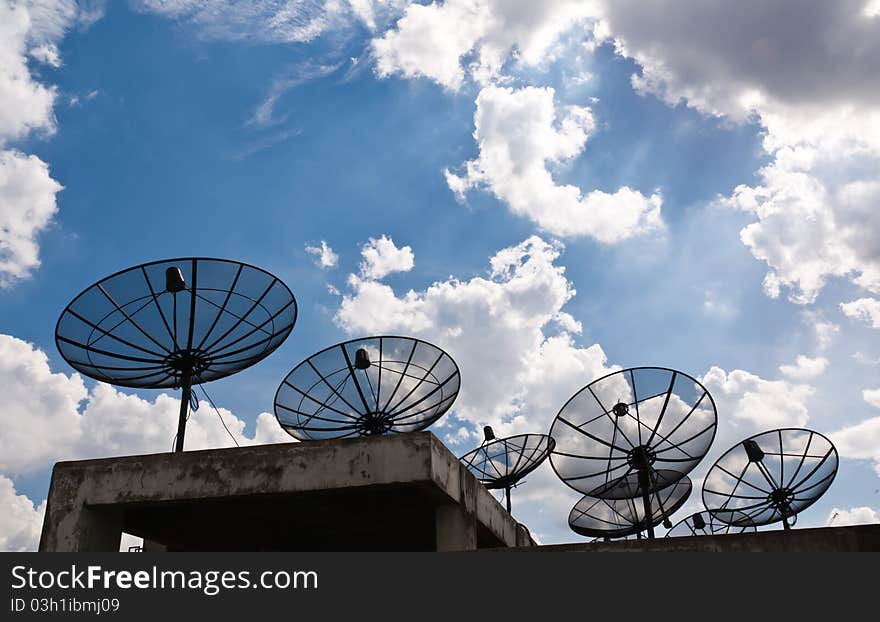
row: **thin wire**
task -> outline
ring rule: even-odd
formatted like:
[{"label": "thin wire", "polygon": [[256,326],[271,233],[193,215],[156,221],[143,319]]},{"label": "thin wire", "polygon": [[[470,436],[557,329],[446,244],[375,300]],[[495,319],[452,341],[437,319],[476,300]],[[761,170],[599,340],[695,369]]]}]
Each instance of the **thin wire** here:
[{"label": "thin wire", "polygon": [[205,397],[214,409],[224,428],[237,447],[241,447],[239,443],[235,437],[231,432],[227,426],[219,410],[215,405],[213,401],[202,384],[196,386],[198,386],[202,391]]}]

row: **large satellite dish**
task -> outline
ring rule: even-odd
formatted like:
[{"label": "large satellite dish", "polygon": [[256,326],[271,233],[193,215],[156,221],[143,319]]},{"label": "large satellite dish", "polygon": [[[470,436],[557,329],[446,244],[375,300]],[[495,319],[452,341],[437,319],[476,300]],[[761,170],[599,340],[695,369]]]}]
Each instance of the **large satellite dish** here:
[{"label": "large satellite dish", "polygon": [[786,531],[796,520],[796,515],[814,503],[830,486],[837,472],[838,462],[837,452],[830,440],[815,431],[797,428],[784,428],[761,433],[738,443],[719,458],[706,475],[703,486],[703,500],[707,509],[717,520],[735,526],[759,526],[781,521]]},{"label": "large satellite dish", "polygon": [[465,465],[480,481],[488,489],[505,489],[507,511],[511,512],[510,490],[520,481],[540,465],[548,456],[555,443],[550,436],[542,434],[522,434],[500,439],[496,438],[490,426],[484,426],[484,442],[477,448],[463,455],[460,459]]},{"label": "large satellite dish", "polygon": [[[641,497],[649,505],[652,493],[672,485],[697,465],[711,445],[716,429],[716,409],[711,395],[697,380],[686,374],[672,369],[653,367],[637,367],[608,374],[584,387],[565,404],[553,422],[549,433],[556,443],[549,457],[555,472],[570,487],[590,497],[613,500]],[[645,514],[652,515],[651,509],[646,507]]]},{"label": "large satellite dish", "polygon": [[601,537],[607,539],[621,538],[646,531],[650,534],[655,526],[663,522],[686,502],[691,492],[692,486],[690,479],[684,476],[675,483],[659,491],[649,493],[651,497],[651,504],[643,504],[637,499],[601,499],[588,496],[583,497],[571,510],[568,521],[571,529],[580,535],[591,537]]},{"label": "large satellite dish", "polygon": [[313,355],[294,368],[281,383],[275,397],[275,414],[283,429],[300,440],[317,440],[416,431],[428,427],[447,412],[458,395],[460,384],[460,372],[453,359],[438,347],[419,339],[395,336],[377,336],[348,341],[327,348]]},{"label": "large satellite dish", "polygon": [[674,537],[704,535],[723,535],[758,531],[754,525],[745,524],[737,526],[722,522],[713,517],[707,510],[690,515],[673,526],[666,535],[666,537]]},{"label": "large satellite dish", "polygon": [[79,294],[63,311],[56,326],[56,344],[62,356],[78,371],[92,378],[120,386],[136,388],[181,388],[182,395],[175,451],[183,451],[186,421],[193,386],[231,375],[263,359],[276,349],[292,331],[297,315],[297,304],[291,290],[275,276],[257,267],[224,259],[198,258],[179,258],[148,263],[124,270],[103,279]]}]

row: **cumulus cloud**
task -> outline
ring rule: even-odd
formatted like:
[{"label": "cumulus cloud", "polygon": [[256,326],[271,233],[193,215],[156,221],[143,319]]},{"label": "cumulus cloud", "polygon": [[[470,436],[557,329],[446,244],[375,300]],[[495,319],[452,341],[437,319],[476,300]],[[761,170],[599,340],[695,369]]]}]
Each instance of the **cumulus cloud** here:
[{"label": "cumulus cloud", "polygon": [[560,37],[594,13],[593,2],[589,0],[545,0],[538,2],[527,0],[446,0],[427,4],[410,4],[394,27],[372,41],[372,50],[376,60],[376,70],[379,76],[398,74],[408,78],[426,77],[451,90],[458,90],[468,75],[482,83],[497,76],[509,58],[525,66],[537,66],[551,57]]},{"label": "cumulus cloud", "polygon": [[741,370],[726,371],[718,367],[714,366],[700,379],[715,400],[719,412],[723,412],[725,418],[730,420],[734,427],[744,427],[748,430],[763,430],[781,427],[803,427],[809,419],[808,402],[814,391],[809,385],[781,380],[767,380],[747,371]]},{"label": "cumulus cloud", "polygon": [[53,108],[56,95],[56,88],[44,86],[35,80],[27,65],[27,56],[34,40],[36,23],[32,17],[28,3],[13,3],[3,2],[0,6],[0,144],[25,137],[31,131],[40,130],[50,134],[55,128]]},{"label": "cumulus cloud", "polygon": [[[43,351],[29,343],[11,336],[0,334],[0,386],[4,387],[3,407],[0,413],[0,550],[33,550],[37,547],[46,501],[36,505],[25,496],[16,493],[13,482],[7,477],[30,473],[50,467],[55,461],[166,452],[172,449],[172,438],[176,431],[180,401],[162,392],[150,400],[121,392],[105,383],[98,383],[89,391],[79,375],[53,372]],[[191,413],[186,432],[187,450],[233,446],[233,442],[214,410],[204,399],[198,411]],[[245,423],[227,409],[219,408],[219,415],[239,445],[291,442],[292,438],[281,429],[273,415],[261,412],[257,419],[253,438],[244,433]]]},{"label": "cumulus cloud", "polygon": [[876,408],[880,408],[880,388],[876,389],[866,389],[862,391],[862,396],[864,401],[870,405]]},{"label": "cumulus cloud", "polygon": [[44,136],[50,135],[57,129],[53,110],[56,100],[57,88],[40,83],[29,69],[28,58],[56,67],[61,65],[57,44],[74,23],[88,23],[100,14],[101,6],[93,2],[78,4],[72,0],[43,0],[19,2],[0,2],[0,288],[9,287],[19,280],[27,277],[40,265],[38,235],[51,223],[56,210],[56,194],[62,186],[50,177],[47,164],[34,156],[9,148],[9,144],[35,133]]},{"label": "cumulus cloud", "polygon": [[319,246],[305,245],[306,252],[314,257],[315,265],[323,269],[331,269],[337,266],[338,260],[338,256],[328,244],[325,240],[321,240]]},{"label": "cumulus cloud", "polygon": [[[657,0],[646,4],[637,0],[605,1],[601,10],[604,26],[622,55],[632,57],[641,67],[641,73],[633,76],[634,87],[655,94],[672,105],[683,102],[705,112],[741,120],[770,107],[837,106],[853,102],[874,103],[880,94],[877,60],[880,56],[880,23],[861,13],[866,0],[845,0],[834,3],[804,3],[794,0],[769,3],[753,0],[733,4],[719,0],[710,0],[693,7],[670,0]],[[792,15],[797,15],[797,28],[791,28]]]},{"label": "cumulus cloud", "polygon": [[44,501],[37,506],[24,495],[18,494],[12,481],[6,477],[0,475],[0,551],[22,552],[35,550],[38,548],[46,502]]},{"label": "cumulus cloud", "polygon": [[880,328],[880,300],[872,298],[862,298],[846,303],[841,303],[840,307],[843,313],[848,317],[868,323],[874,328]]},{"label": "cumulus cloud", "polygon": [[57,210],[56,195],[63,188],[58,182],[51,178],[47,164],[34,155],[27,156],[15,150],[0,151],[0,288],[5,288],[30,275],[40,265],[38,236],[52,221]]},{"label": "cumulus cloud", "polygon": [[828,360],[823,357],[812,358],[802,355],[798,355],[794,365],[786,364],[780,366],[779,368],[782,374],[794,380],[807,380],[819,376],[824,372],[828,365]]},{"label": "cumulus cloud", "polygon": [[0,412],[0,472],[15,474],[30,471],[46,465],[59,457],[59,447],[78,444],[80,435],[78,406],[89,394],[79,374],[52,373],[45,353],[25,341],[6,335],[0,335],[0,376],[4,390],[3,407]]},{"label": "cumulus cloud", "polygon": [[[490,268],[487,277],[477,276],[467,280],[451,279],[433,283],[422,291],[411,290],[398,296],[390,286],[377,280],[349,279],[350,291],[344,294],[335,317],[337,324],[351,334],[365,334],[397,331],[425,338],[445,349],[457,361],[464,377],[481,378],[479,383],[464,383],[455,410],[457,417],[476,426],[495,425],[503,432],[528,426],[532,429],[548,429],[552,417],[564,401],[587,381],[607,371],[605,356],[600,346],[579,347],[567,327],[581,327],[561,310],[575,293],[561,266],[555,265],[562,248],[534,236],[519,244],[500,250],[489,260]],[[552,336],[545,332],[551,327],[562,328]]]},{"label": "cumulus cloud", "polygon": [[414,268],[414,256],[410,246],[397,247],[392,239],[383,234],[379,239],[371,238],[361,249],[363,260],[360,265],[361,276],[366,279],[381,279],[394,272],[406,272]]},{"label": "cumulus cloud", "polygon": [[844,427],[829,435],[830,438],[837,448],[841,456],[854,459],[871,460],[878,477],[880,477],[880,416],[866,419],[853,425]]},{"label": "cumulus cloud", "polygon": [[545,231],[565,237],[591,237],[603,243],[612,243],[662,227],[660,212],[662,200],[658,193],[647,197],[625,185],[613,193],[596,190],[584,193],[578,186],[557,184],[549,167],[580,155],[595,124],[591,110],[587,107],[567,106],[557,121],[554,89],[531,87],[518,89],[490,86],[481,90],[476,101],[474,137],[479,147],[479,157],[464,164],[464,175],[458,175],[447,170],[445,174],[449,187],[461,198],[470,188],[485,188],[507,204],[515,214],[529,218]]},{"label": "cumulus cloud", "polygon": [[847,277],[870,292],[880,292],[880,252],[873,241],[880,235],[880,217],[875,208],[880,196],[880,183],[853,177],[866,167],[880,168],[880,133],[874,155],[862,154],[850,157],[835,150],[828,150],[819,144],[788,147],[775,152],[775,161],[758,172],[764,183],[758,186],[738,186],[727,203],[754,214],[758,220],[742,229],[740,237],[755,257],[766,262],[771,268],[764,281],[765,292],[772,297],[778,297],[783,287],[789,289],[789,300],[802,304],[813,303],[830,277]]},{"label": "cumulus cloud", "polygon": [[826,526],[838,526],[880,523],[880,512],[866,506],[847,509],[840,509],[835,507],[830,510],[826,522]]},{"label": "cumulus cloud", "polygon": [[[160,392],[151,400],[124,393],[104,383],[98,383],[89,391],[79,375],[53,372],[43,351],[27,342],[8,335],[0,335],[0,385],[5,386],[4,407],[0,413],[0,472],[12,475],[27,473],[50,465],[57,460],[162,452],[171,450],[179,412],[179,399]],[[186,448],[191,449],[232,446],[233,442],[208,402],[204,399],[199,410],[191,414],[186,433]],[[264,413],[258,418],[254,438],[244,435],[245,423],[230,411],[219,407],[220,415],[239,444],[293,440],[283,432],[272,415]]]},{"label": "cumulus cloud", "polygon": [[[736,188],[729,203],[754,215],[756,220],[741,231],[742,242],[769,268],[764,284],[768,295],[776,297],[785,289],[793,303],[812,303],[829,278],[848,278],[873,293],[880,289],[880,253],[875,243],[880,226],[876,205],[880,186],[874,177],[880,163],[880,75],[880,20],[864,11],[865,0],[805,4],[796,0],[770,3],[755,1],[734,3],[712,0],[693,6],[666,0],[647,3],[628,0],[603,3],[601,32],[607,33],[621,55],[633,58],[641,67],[631,81],[638,92],[654,94],[672,105],[682,102],[704,113],[742,122],[756,120],[765,130],[764,148],[774,159],[759,172],[761,184]],[[792,28],[792,15],[797,15],[797,28]]]}]

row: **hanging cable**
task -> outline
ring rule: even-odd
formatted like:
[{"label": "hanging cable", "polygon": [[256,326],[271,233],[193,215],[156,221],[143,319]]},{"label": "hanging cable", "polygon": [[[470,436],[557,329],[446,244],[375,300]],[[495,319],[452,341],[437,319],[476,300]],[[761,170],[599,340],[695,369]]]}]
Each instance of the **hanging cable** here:
[{"label": "hanging cable", "polygon": [[235,437],[231,432],[228,427],[219,410],[216,406],[211,398],[208,394],[202,383],[198,385],[207,400],[216,412],[218,417],[220,421],[227,433],[234,442],[236,447],[240,447],[239,443]]}]

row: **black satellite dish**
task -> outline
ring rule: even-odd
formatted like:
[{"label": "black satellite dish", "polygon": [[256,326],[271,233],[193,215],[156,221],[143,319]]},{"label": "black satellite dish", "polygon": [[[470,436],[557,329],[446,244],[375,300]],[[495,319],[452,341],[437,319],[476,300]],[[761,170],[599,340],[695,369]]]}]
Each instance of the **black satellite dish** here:
[{"label": "black satellite dish", "polygon": [[754,525],[745,524],[737,526],[722,522],[713,517],[707,510],[690,515],[673,526],[666,535],[666,537],[695,536],[693,535],[721,535],[751,532],[758,531]]},{"label": "black satellite dish", "polygon": [[647,531],[650,534],[655,526],[663,522],[686,502],[691,492],[692,486],[690,479],[683,475],[677,482],[661,490],[649,493],[652,501],[648,504],[640,503],[638,499],[603,499],[587,496],[583,497],[571,510],[568,521],[570,528],[579,535],[609,539],[622,538]]},{"label": "black satellite dish", "polygon": [[[550,456],[551,464],[561,480],[574,489],[591,497],[614,500],[642,497],[644,504],[650,503],[652,493],[672,485],[697,465],[711,445],[716,429],[716,409],[711,395],[697,380],[686,374],[672,369],[652,367],[640,367],[614,372],[596,380],[579,391],[564,405],[551,426],[550,435],[556,442]],[[650,508],[645,508],[645,515],[652,515]]]},{"label": "black satellite dish", "polygon": [[459,458],[465,465],[480,481],[487,489],[505,489],[507,511],[511,512],[510,489],[540,465],[548,456],[555,443],[550,436],[542,434],[522,434],[500,439],[496,438],[490,426],[484,426],[484,441],[482,445]]},{"label": "black satellite dish", "polygon": [[182,397],[175,451],[183,451],[186,421],[193,386],[234,374],[263,359],[276,349],[292,331],[297,315],[297,304],[291,290],[275,276],[255,266],[224,259],[200,258],[179,258],[148,263],[118,272],[96,283],[77,296],[63,311],[56,326],[56,345],[63,358],[81,373],[100,381],[131,388],[182,388]]},{"label": "black satellite dish", "polygon": [[314,440],[417,431],[428,427],[447,412],[458,395],[460,384],[460,373],[453,359],[438,347],[419,339],[395,336],[377,336],[352,340],[329,347],[313,355],[294,368],[281,383],[275,397],[275,415],[282,427],[291,435],[301,440]]},{"label": "black satellite dish", "polygon": [[719,458],[706,475],[703,486],[703,501],[707,509],[719,521],[735,526],[759,526],[782,521],[784,529],[789,529],[796,519],[796,515],[814,503],[830,486],[837,472],[838,456],[835,447],[826,437],[812,430],[796,428],[783,428],[762,433],[748,438],[731,448]]}]

